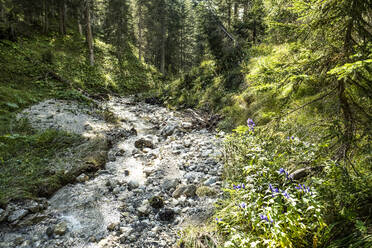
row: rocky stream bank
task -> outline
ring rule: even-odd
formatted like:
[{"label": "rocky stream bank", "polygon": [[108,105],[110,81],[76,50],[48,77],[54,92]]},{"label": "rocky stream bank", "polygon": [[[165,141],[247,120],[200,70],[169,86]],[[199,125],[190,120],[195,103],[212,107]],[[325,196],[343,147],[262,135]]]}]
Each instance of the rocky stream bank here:
[{"label": "rocky stream bank", "polygon": [[[117,116],[119,124],[110,124],[96,117],[91,111],[76,104],[63,101],[50,100],[31,107],[22,113],[36,129],[57,128],[81,135],[88,140],[101,136],[107,137],[111,144],[107,154],[107,162],[103,168],[94,172],[80,174],[73,183],[68,184],[59,190],[49,199],[43,198],[8,204],[6,208],[0,208],[0,247],[44,248],[65,247],[174,247],[179,239],[179,232],[184,226],[201,224],[213,215],[213,205],[221,194],[221,178],[223,167],[221,160],[221,139],[223,135],[212,132],[199,125],[200,120],[191,114],[172,111],[160,106],[137,102],[132,98],[114,98],[102,104]],[[65,168],[73,167],[64,161]]]}]

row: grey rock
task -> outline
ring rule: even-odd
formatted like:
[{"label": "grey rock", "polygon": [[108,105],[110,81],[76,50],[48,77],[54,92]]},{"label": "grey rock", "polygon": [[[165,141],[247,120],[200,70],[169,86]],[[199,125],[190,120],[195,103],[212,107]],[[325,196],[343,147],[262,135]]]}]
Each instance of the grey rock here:
[{"label": "grey rock", "polygon": [[173,210],[169,208],[165,208],[161,210],[160,210],[158,214],[158,216],[159,220],[164,221],[169,221],[167,222],[173,221],[174,217],[175,217],[175,213],[174,210]]},{"label": "grey rock", "polygon": [[175,179],[165,179],[162,185],[162,189],[166,191],[168,191],[172,189],[175,189],[180,182],[181,181],[177,178]]},{"label": "grey rock", "polygon": [[128,186],[129,190],[133,190],[139,187],[139,182],[132,180],[128,182]]},{"label": "grey rock", "polygon": [[165,138],[172,135],[175,131],[177,128],[177,126],[170,124],[172,125],[168,125],[164,127],[161,131],[161,135]]},{"label": "grey rock", "polygon": [[48,226],[50,227],[47,227],[46,231],[46,235],[49,237],[52,237],[54,232],[52,227]]},{"label": "grey rock", "polygon": [[57,235],[64,235],[67,231],[67,223],[65,222],[61,222],[57,224],[54,227],[54,233]]},{"label": "grey rock", "polygon": [[133,231],[134,230],[133,228],[128,226],[123,226],[125,227],[120,227],[120,229],[119,229],[121,234],[125,235],[126,237],[130,235]]},{"label": "grey rock", "polygon": [[209,186],[213,184],[218,181],[218,178],[216,177],[210,177],[210,178],[206,180],[203,184],[205,185],[203,186]]},{"label": "grey rock", "polygon": [[39,203],[35,201],[30,200],[32,201],[27,202],[27,209],[33,213],[36,213],[41,211],[46,208],[46,203],[42,204],[43,203]]},{"label": "grey rock", "polygon": [[124,234],[122,234],[121,236],[120,234],[119,240],[121,244],[124,244],[127,240],[127,238],[128,236]]},{"label": "grey rock", "polygon": [[26,240],[18,247],[21,248],[32,248],[32,241],[30,240]]},{"label": "grey rock", "polygon": [[137,140],[136,139],[134,146],[135,144],[135,147],[139,149],[148,148],[154,149],[155,147],[151,140],[146,139],[142,138]]},{"label": "grey rock", "polygon": [[305,167],[307,168],[302,168],[295,171],[290,174],[289,177],[293,179],[294,180],[299,180],[309,175],[311,171],[311,168],[309,167]]},{"label": "grey rock", "polygon": [[8,221],[11,223],[17,221],[21,219],[29,213],[29,210],[24,209],[20,209],[18,210],[17,210],[11,213],[8,217]]},{"label": "grey rock", "polygon": [[138,216],[143,217],[144,217],[148,216],[150,212],[149,207],[148,205],[142,205],[144,206],[140,206],[137,210],[138,214]]},{"label": "grey rock", "polygon": [[77,181],[81,183],[85,182],[89,180],[89,176],[87,176],[87,175],[83,173],[84,174],[79,175],[76,179]]},{"label": "grey rock", "polygon": [[22,227],[34,225],[42,221],[47,218],[47,215],[39,213],[37,214],[35,214],[29,215],[22,219],[18,224],[19,227]]},{"label": "grey rock", "polygon": [[14,242],[13,240],[14,246],[15,244],[17,248],[18,247],[24,242],[24,238],[21,236],[17,236],[19,237],[15,238]]},{"label": "grey rock", "polygon": [[149,201],[150,206],[157,209],[162,208],[164,206],[164,202],[162,198],[159,196],[154,196],[150,198]]},{"label": "grey rock", "polygon": [[4,221],[7,217],[7,213],[4,209],[0,208],[0,223]]},{"label": "grey rock", "polygon": [[121,188],[119,187],[117,187],[113,189],[113,194],[117,195],[118,194],[121,192]]},{"label": "grey rock", "polygon": [[113,231],[119,228],[120,224],[119,222],[112,222],[114,223],[110,223],[107,227],[107,230],[112,231]]},{"label": "grey rock", "polygon": [[123,149],[118,149],[120,150],[116,152],[115,155],[116,156],[123,156],[125,154],[125,150]]},{"label": "grey rock", "polygon": [[182,195],[185,195],[187,197],[194,197],[196,194],[197,187],[194,185],[179,185],[175,191],[173,192],[172,197],[177,198],[178,198]]},{"label": "grey rock", "polygon": [[86,131],[90,131],[94,129],[93,128],[90,124],[86,124],[85,123],[84,128]]},{"label": "grey rock", "polygon": [[186,197],[194,197],[196,194],[197,187],[194,185],[190,185],[186,186],[186,187],[183,193]]}]

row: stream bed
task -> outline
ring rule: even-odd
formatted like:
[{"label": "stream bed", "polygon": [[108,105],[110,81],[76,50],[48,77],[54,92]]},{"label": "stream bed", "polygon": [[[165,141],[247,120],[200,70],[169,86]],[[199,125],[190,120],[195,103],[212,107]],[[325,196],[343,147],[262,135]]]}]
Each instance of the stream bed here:
[{"label": "stream bed", "polygon": [[[66,185],[45,201],[46,209],[33,214],[41,219],[30,225],[0,225],[0,247],[40,247],[44,248],[59,247],[93,248],[98,247],[174,247],[180,237],[180,230],[189,225],[198,225],[208,220],[213,214],[214,203],[222,194],[220,190],[223,165],[220,159],[222,134],[218,134],[197,126],[191,115],[166,109],[167,108],[135,101],[134,98],[113,98],[103,104],[120,119],[120,129],[130,131],[130,135],[116,139],[108,154],[108,161],[103,169],[92,174],[80,175],[76,183]],[[69,130],[87,130],[91,133],[110,130],[111,126],[89,117],[89,112],[84,115],[68,110],[68,118],[60,118],[59,123],[50,124]],[[57,105],[50,103],[29,108],[27,113],[36,118]],[[38,126],[43,126],[44,117],[39,117]],[[17,220],[31,218],[26,213]],[[55,111],[62,115],[62,111]],[[12,214],[21,209],[16,209]],[[76,127],[70,125],[81,125]]]}]

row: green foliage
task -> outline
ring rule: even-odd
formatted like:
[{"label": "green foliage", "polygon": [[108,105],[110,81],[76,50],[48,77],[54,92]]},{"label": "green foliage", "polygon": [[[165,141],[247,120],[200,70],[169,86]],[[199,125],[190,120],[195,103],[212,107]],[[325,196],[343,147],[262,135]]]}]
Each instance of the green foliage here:
[{"label": "green foliage", "polygon": [[[54,170],[52,163],[58,153],[62,157],[66,149],[72,150],[81,143],[81,138],[64,132],[53,130],[38,133],[27,125],[27,121],[20,121],[16,120],[16,114],[27,106],[49,98],[53,98],[78,101],[87,104],[92,104],[92,100],[86,96],[104,93],[122,93],[139,92],[154,86],[158,79],[157,72],[150,68],[146,69],[133,54],[134,50],[132,46],[128,47],[123,62],[125,70],[120,70],[117,58],[112,55],[113,47],[97,39],[95,43],[96,55],[96,65],[92,67],[86,60],[86,49],[83,41],[79,36],[67,35],[63,38],[38,36],[30,38],[23,38],[16,42],[5,40],[0,40],[0,94],[0,203],[6,203],[11,200],[40,196],[47,196],[65,184],[74,180],[73,175]],[[104,110],[100,113],[106,121],[117,122],[117,118],[109,111]],[[98,148],[92,147],[90,152],[94,152]]]},{"label": "green foliage", "polygon": [[262,130],[251,131],[247,126],[240,126],[226,141],[226,178],[230,185],[235,185],[225,190],[229,198],[219,204],[218,219],[217,223],[221,232],[226,238],[225,247],[251,247],[252,243],[256,247],[315,247],[321,244],[326,228],[324,220],[324,210],[317,189],[320,183],[319,179],[313,178],[301,184],[301,188],[297,190],[299,182],[294,182],[286,173],[294,167],[297,162],[309,160],[318,151],[318,147],[293,137],[288,139],[279,134],[268,138]]},{"label": "green foliage", "polygon": [[0,203],[3,204],[11,200],[27,198],[39,196],[45,196],[62,186],[69,175],[63,175],[63,172],[59,173],[52,170],[49,164],[55,157],[56,153],[60,153],[75,146],[79,145],[82,141],[80,137],[63,132],[54,130],[49,130],[37,133],[29,127],[26,120],[21,120],[16,123],[11,125],[7,134],[0,136]]},{"label": "green foliage", "polygon": [[[290,135],[290,131],[285,128],[272,132],[267,128],[252,128],[245,126],[239,126],[225,141],[225,178],[228,186],[225,190],[227,198],[220,201],[217,205],[216,219],[220,234],[225,240],[224,247],[271,247],[336,247],[343,242],[347,243],[351,247],[368,247],[372,242],[371,237],[367,230],[371,224],[370,215],[372,191],[370,161],[366,163],[362,161],[355,165],[355,169],[362,171],[363,176],[347,174],[344,168],[329,156],[327,143],[310,143]],[[299,181],[294,181],[289,173],[305,165],[313,171],[310,177],[305,177]]]}]

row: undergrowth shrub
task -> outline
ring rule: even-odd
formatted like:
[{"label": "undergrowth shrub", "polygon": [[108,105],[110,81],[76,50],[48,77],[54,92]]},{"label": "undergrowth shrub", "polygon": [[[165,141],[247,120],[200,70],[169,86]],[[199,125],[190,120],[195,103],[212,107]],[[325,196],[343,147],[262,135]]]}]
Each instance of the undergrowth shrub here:
[{"label": "undergrowth shrub", "polygon": [[[273,132],[268,128],[257,128],[251,119],[247,126],[239,126],[225,141],[225,178],[227,182],[225,192],[227,197],[217,204],[216,221],[220,233],[225,239],[223,247],[372,247],[372,236],[369,231],[371,227],[371,202],[372,191],[370,167],[366,161],[361,159],[354,170],[363,171],[363,175],[353,173],[346,168],[344,164],[334,160],[327,153],[329,148],[327,143],[310,143],[288,134],[288,130],[283,129]],[[293,172],[305,167],[309,176],[304,176],[293,178]]]},{"label": "undergrowth shrub", "polygon": [[319,149],[316,145],[304,142],[294,137],[287,138],[283,135],[274,136],[268,139],[260,130],[253,131],[253,127],[241,126],[226,140],[226,179],[232,187],[225,189],[229,200],[222,201],[218,211],[217,221],[220,231],[226,238],[225,247],[310,247],[320,245],[327,230],[324,218],[324,209],[321,203],[317,188],[320,181],[314,178],[305,182],[295,182],[290,176],[288,171],[294,167],[293,163],[296,158],[306,162]]}]

